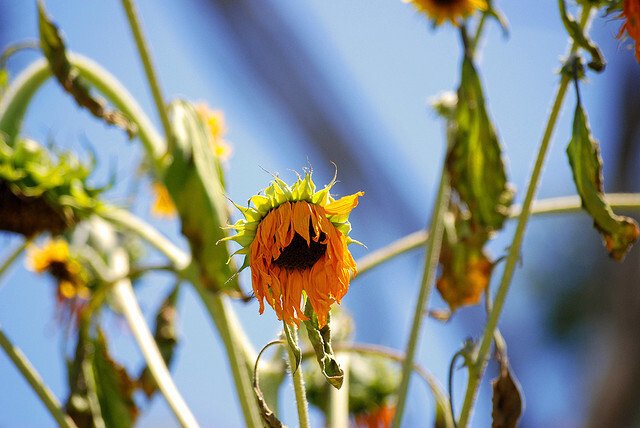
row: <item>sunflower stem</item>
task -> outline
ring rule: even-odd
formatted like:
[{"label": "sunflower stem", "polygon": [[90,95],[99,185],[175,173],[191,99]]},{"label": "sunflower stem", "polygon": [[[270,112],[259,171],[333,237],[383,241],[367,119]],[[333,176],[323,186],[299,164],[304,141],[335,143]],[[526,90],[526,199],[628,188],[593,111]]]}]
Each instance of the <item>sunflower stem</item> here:
[{"label": "sunflower stem", "polygon": [[338,389],[334,388],[330,388],[330,402],[328,419],[329,423],[328,426],[335,428],[349,428],[349,373],[350,357],[348,353],[335,351],[335,355],[336,359],[344,373],[342,386]]},{"label": "sunflower stem", "polygon": [[64,413],[60,404],[54,394],[47,386],[30,362],[20,349],[13,345],[0,326],[0,345],[6,354],[23,376],[46,407],[59,426],[65,428],[76,428],[76,425],[70,417]]},{"label": "sunflower stem", "polygon": [[[404,253],[424,246],[427,240],[428,232],[423,229],[409,234],[363,257],[357,262],[358,270],[358,279],[364,273]],[[577,195],[544,199],[533,201],[530,211],[531,216],[559,214],[569,214],[583,212],[581,198]],[[607,203],[614,209],[640,210],[640,193],[612,193],[604,196]],[[509,213],[509,219],[517,219],[522,211],[520,206],[513,206]]]},{"label": "sunflower stem", "polygon": [[[117,79],[99,65],[88,58],[75,54],[67,53],[68,59],[80,75],[98,90],[111,102],[134,122],[138,129],[138,135],[146,150],[153,165],[157,170],[161,170],[160,158],[166,150],[166,145],[136,101]],[[29,103],[37,91],[51,76],[51,71],[46,60],[40,59],[34,62],[15,78],[0,100],[0,131],[4,133],[7,141],[10,145],[17,136]]]},{"label": "sunflower stem", "polygon": [[16,260],[24,251],[31,241],[31,239],[27,238],[15,249],[14,249],[2,263],[0,266],[0,280],[7,271],[13,264]]},{"label": "sunflower stem", "polygon": [[[494,338],[494,334],[516,266],[519,260],[524,234],[531,212],[532,205],[540,179],[545,159],[570,80],[570,77],[563,74],[560,81],[553,106],[542,138],[521,211],[512,243],[510,247],[502,277],[483,334],[478,351],[473,363],[469,368],[467,387],[458,425],[459,428],[466,428],[470,421],[480,381],[483,376],[488,362],[490,349]],[[583,28],[588,24],[592,9],[591,5],[587,4],[583,7],[579,24]],[[569,54],[574,54],[579,47],[574,41],[571,46]]]},{"label": "sunflower stem", "polygon": [[424,268],[420,289],[415,308],[412,326],[402,367],[402,376],[400,385],[398,389],[398,400],[394,417],[392,427],[399,428],[405,407],[410,380],[412,372],[426,306],[434,284],[444,230],[444,216],[449,201],[450,193],[449,178],[445,166],[443,165],[437,196],[433,210],[430,231],[427,241]]},{"label": "sunflower stem", "polygon": [[168,147],[169,153],[173,152],[173,145],[174,143],[172,130],[167,111],[161,91],[158,79],[153,66],[150,52],[144,37],[134,2],[131,0],[122,0],[122,4],[126,12],[128,21],[140,56],[155,104],[163,126]]},{"label": "sunflower stem", "polygon": [[[309,428],[310,426],[307,401],[302,369],[302,365],[297,365],[296,357],[290,345],[286,345],[288,356],[288,364],[292,377],[296,401],[299,424],[299,428]],[[294,326],[292,326],[291,331],[293,340],[296,345],[298,344],[298,329]]]}]

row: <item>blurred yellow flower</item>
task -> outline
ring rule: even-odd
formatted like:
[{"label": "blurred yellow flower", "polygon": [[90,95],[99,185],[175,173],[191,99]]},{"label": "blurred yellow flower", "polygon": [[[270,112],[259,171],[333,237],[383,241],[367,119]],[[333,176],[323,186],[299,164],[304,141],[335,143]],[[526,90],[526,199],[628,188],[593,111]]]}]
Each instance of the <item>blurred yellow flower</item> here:
[{"label": "blurred yellow flower", "polygon": [[155,216],[161,218],[173,218],[176,214],[176,209],[166,187],[161,183],[155,181],[152,185],[153,192],[155,196],[155,198],[151,208],[151,213]]},{"label": "blurred yellow flower", "polygon": [[454,25],[459,25],[459,19],[464,18],[478,10],[486,10],[488,6],[485,0],[403,0],[404,2],[413,4],[419,11],[427,14],[434,22],[436,26],[441,25],[445,20],[449,20]]},{"label": "blurred yellow flower", "polygon": [[227,161],[230,157],[232,153],[232,147],[228,142],[224,140],[224,135],[226,134],[227,130],[224,117],[224,113],[220,110],[212,110],[204,103],[200,103],[196,105],[196,110],[204,122],[206,123],[212,138],[212,149],[215,155],[222,161]]},{"label": "blurred yellow flower", "polygon": [[43,247],[32,246],[28,249],[27,256],[27,267],[31,270],[37,273],[48,273],[57,281],[58,287],[58,296],[61,300],[77,298],[86,299],[90,297],[90,291],[87,286],[82,267],[78,261],[71,256],[68,244],[65,240],[61,239],[49,240]]}]

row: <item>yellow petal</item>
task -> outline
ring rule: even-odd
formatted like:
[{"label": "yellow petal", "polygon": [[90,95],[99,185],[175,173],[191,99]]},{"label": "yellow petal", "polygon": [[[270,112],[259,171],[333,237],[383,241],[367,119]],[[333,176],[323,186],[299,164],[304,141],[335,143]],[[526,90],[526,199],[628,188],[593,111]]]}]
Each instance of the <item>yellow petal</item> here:
[{"label": "yellow petal", "polygon": [[363,196],[364,192],[361,191],[351,195],[345,196],[333,202],[328,204],[324,207],[327,214],[332,216],[335,215],[348,215],[358,204],[358,197]]}]

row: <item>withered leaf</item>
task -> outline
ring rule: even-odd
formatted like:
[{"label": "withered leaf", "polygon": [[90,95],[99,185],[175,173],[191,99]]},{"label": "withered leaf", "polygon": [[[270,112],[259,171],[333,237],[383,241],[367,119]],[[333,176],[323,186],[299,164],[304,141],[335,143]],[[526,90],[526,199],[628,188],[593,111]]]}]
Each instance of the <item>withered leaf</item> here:
[{"label": "withered leaf", "polygon": [[513,192],[508,184],[502,154],[502,150],[496,132],[487,112],[482,86],[476,70],[471,60],[465,56],[463,61],[461,82],[458,92],[458,99],[455,118],[455,128],[453,141],[447,156],[446,166],[451,177],[451,185],[468,207],[473,222],[490,230],[499,230],[508,215],[508,210],[513,198]]},{"label": "withered leaf", "polygon": [[[257,401],[261,417],[264,423],[264,426],[268,428],[286,428],[270,408],[260,387],[258,367],[260,358],[263,352],[270,346],[274,344],[282,343],[280,340],[266,345],[260,352],[257,357],[254,367],[252,387]],[[282,377],[279,377],[279,381],[276,381],[275,390],[277,396],[278,387],[281,383]]]},{"label": "withered leaf", "polygon": [[283,329],[286,340],[288,345],[290,349],[294,355],[296,362],[296,366],[291,368],[292,374],[296,372],[302,360],[302,355],[301,350],[297,343],[297,340],[295,340],[294,333],[291,329],[293,329],[287,323],[283,321]]},{"label": "withered leaf", "polygon": [[333,352],[331,344],[331,335],[329,322],[324,327],[319,328],[318,319],[309,301],[305,308],[305,314],[309,319],[303,322],[307,331],[308,337],[314,349],[319,366],[328,383],[337,389],[341,388],[344,378],[344,372],[340,367]]},{"label": "withered leaf", "polygon": [[577,190],[581,198],[583,207],[594,220],[594,226],[602,235],[607,249],[611,257],[618,261],[622,260],[627,252],[640,235],[640,229],[635,221],[628,217],[616,215],[604,198],[602,170],[602,161],[598,142],[593,138],[591,133],[586,115],[580,103],[576,107],[573,125],[573,134],[567,148],[567,152]]},{"label": "withered leaf", "polygon": [[493,389],[492,428],[515,428],[522,413],[523,407],[523,402],[519,384],[517,380],[513,375],[507,362],[501,362],[501,372],[499,376],[492,381]]},{"label": "withered leaf", "polygon": [[51,20],[46,12],[43,0],[38,0],[38,16],[41,48],[49,64],[53,74],[66,92],[74,98],[78,105],[87,109],[96,117],[100,118],[108,123],[119,127],[126,131],[131,139],[137,131],[137,127],[131,120],[120,111],[108,108],[104,100],[92,95],[89,84],[80,76],[67,57],[66,48],[64,41],[58,28]]}]

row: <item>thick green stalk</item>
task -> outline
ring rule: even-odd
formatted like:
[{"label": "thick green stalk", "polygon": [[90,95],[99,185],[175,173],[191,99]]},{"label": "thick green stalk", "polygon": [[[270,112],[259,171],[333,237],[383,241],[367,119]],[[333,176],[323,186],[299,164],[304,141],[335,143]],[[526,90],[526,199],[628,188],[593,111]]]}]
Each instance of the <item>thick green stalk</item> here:
[{"label": "thick green stalk", "polygon": [[[302,370],[302,366],[297,364],[296,358],[294,352],[288,344],[284,347],[286,347],[288,354],[288,364],[291,372],[293,383],[296,400],[296,405],[300,428],[309,428],[310,426],[306,393]],[[297,329],[294,325],[291,329],[292,331],[293,340],[297,346],[298,343],[298,333]]]},{"label": "thick green stalk", "polygon": [[[358,277],[377,266],[404,253],[424,246],[427,240],[428,234],[424,229],[407,235],[393,242],[382,248],[372,252],[358,260]],[[578,195],[552,198],[533,201],[530,211],[531,216],[558,214],[567,214],[583,212],[581,199]],[[614,209],[640,210],[640,193],[613,193],[605,195],[605,200]],[[517,219],[522,211],[520,206],[513,205],[509,213],[509,219]]]},{"label": "thick green stalk", "polygon": [[[166,145],[136,101],[120,83],[120,82],[98,64],[87,58],[76,54],[67,53],[69,60],[81,76],[97,89],[112,103],[135,123],[138,129],[138,135],[149,155],[154,167],[159,168],[159,159],[166,150]],[[0,101],[0,132],[4,133],[10,142],[14,140],[18,133],[28,106],[32,98],[45,81],[52,76],[47,60],[41,59],[33,63],[15,78]]]},{"label": "thick green stalk", "polygon": [[416,353],[426,306],[434,284],[444,229],[444,217],[449,199],[450,191],[448,174],[443,166],[440,182],[431,220],[431,232],[428,236],[423,275],[420,290],[416,304],[412,327],[402,367],[402,377],[398,392],[398,400],[392,426],[399,428],[406,403],[408,390]]},{"label": "thick green stalk", "polygon": [[40,376],[20,349],[13,345],[0,326],[0,345],[10,359],[41,400],[57,423],[60,427],[67,428],[77,428],[72,419],[67,415],[63,411],[60,404],[55,396],[46,385]]},{"label": "thick green stalk", "polygon": [[[544,163],[555,127],[570,80],[568,76],[562,75],[553,106],[544,132],[527,190],[512,243],[510,247],[502,277],[494,301],[493,306],[488,318],[474,363],[469,369],[469,375],[466,393],[458,424],[458,428],[464,428],[469,424],[480,381],[484,374],[489,357],[490,348],[493,341],[494,335],[516,266],[520,258],[522,244],[527,223],[531,213],[531,208],[539,183]],[[588,5],[583,8],[580,23],[581,27],[585,27],[588,23],[592,7]],[[570,55],[575,53],[578,47],[576,43],[572,43],[570,50]]]},{"label": "thick green stalk", "polygon": [[150,52],[142,32],[142,28],[140,24],[135,6],[132,0],[121,0],[126,13],[143,65],[149,86],[159,115],[165,132],[165,138],[169,146],[169,152],[172,152],[173,136],[166,106],[163,98],[155,71],[152,62]]}]

